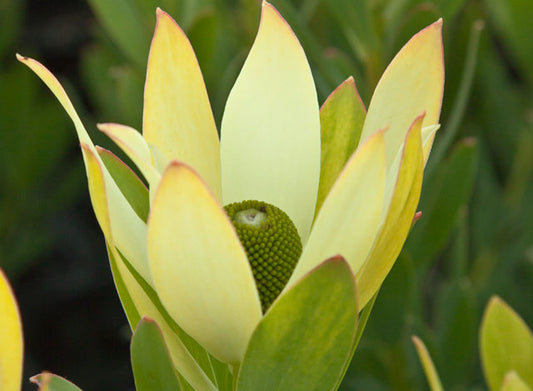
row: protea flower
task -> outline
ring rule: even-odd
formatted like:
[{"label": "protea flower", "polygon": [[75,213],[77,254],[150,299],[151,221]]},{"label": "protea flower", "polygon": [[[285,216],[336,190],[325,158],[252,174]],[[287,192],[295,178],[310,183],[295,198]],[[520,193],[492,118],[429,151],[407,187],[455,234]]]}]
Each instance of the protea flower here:
[{"label": "protea flower", "polygon": [[[273,381],[283,382],[288,380],[271,375],[269,360],[291,357],[285,364],[294,377],[302,376],[300,360],[307,360],[306,375],[320,391],[337,381],[353,351],[357,308],[363,308],[377,291],[401,250],[414,216],[419,198],[423,171],[438,126],[444,79],[440,20],[415,35],[396,56],[382,76],[366,113],[351,77],[339,86],[319,110],[312,74],[304,52],[292,30],[274,7],[264,1],[258,35],[228,98],[221,125],[220,142],[198,63],[188,39],[171,17],[158,9],[157,24],[149,55],[145,88],[142,134],[129,127],[110,123],[98,126],[125,151],[142,173],[150,190],[110,152],[94,146],[66,94],[56,78],[36,60],[19,56],[51,89],[74,122],[82,146],[93,207],[107,243],[116,284],[132,328],[146,314],[160,325],[176,369],[196,390],[217,389],[219,377],[215,358],[230,365],[232,376],[239,374],[238,384],[248,384],[254,364]],[[281,389],[297,389],[285,384]]]}]

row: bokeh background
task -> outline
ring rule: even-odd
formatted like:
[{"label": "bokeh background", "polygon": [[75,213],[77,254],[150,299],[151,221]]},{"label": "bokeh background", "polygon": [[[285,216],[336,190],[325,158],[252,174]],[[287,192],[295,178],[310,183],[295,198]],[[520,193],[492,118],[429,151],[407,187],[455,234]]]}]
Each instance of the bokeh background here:
[{"label": "bokeh background", "polygon": [[[410,336],[417,333],[427,344],[447,390],[485,390],[478,351],[478,331],[483,309],[491,295],[498,294],[533,325],[533,96],[533,1],[521,0],[271,0],[296,31],[311,63],[321,103],[341,81],[353,74],[365,104],[387,63],[414,32],[443,16],[446,63],[446,85],[440,130],[427,168],[421,203],[422,218],[414,227],[402,253],[379,294],[364,335],[341,390],[410,390],[427,388]],[[61,79],[96,143],[117,150],[95,130],[95,122],[121,122],[141,129],[143,83],[148,49],[155,22],[155,7],[160,6],[176,19],[191,39],[204,74],[217,123],[221,118],[226,98],[256,33],[261,2],[254,0],[0,0],[0,264],[11,280],[20,303],[25,333],[25,378],[45,369],[64,376],[87,390],[134,390],[128,354],[130,332],[113,286],[103,240],[91,210],[81,156],[73,127],[60,106],[33,73],[15,60],[15,51],[41,60]],[[24,390],[36,389],[25,380]]]}]

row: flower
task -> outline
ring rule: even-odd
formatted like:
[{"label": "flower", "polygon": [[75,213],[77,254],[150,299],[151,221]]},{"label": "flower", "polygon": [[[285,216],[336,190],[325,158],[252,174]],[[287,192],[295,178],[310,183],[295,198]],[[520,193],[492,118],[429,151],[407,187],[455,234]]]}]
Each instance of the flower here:
[{"label": "flower", "polygon": [[67,95],[55,77],[37,61],[18,55],[51,89],[74,122],[82,146],[93,207],[107,243],[117,287],[132,327],[142,315],[148,315],[160,324],[173,359],[189,382],[199,384],[206,380],[195,370],[184,340],[171,326],[172,320],[216,358],[237,367],[242,360],[251,336],[264,316],[254,276],[244,248],[222,205],[251,200],[265,202],[283,210],[296,226],[304,249],[280,298],[323,261],[340,254],[356,276],[360,309],[373,297],[392,266],[407,236],[419,199],[423,170],[438,126],[444,79],[440,20],[415,35],[396,56],[381,77],[366,113],[351,77],[339,86],[319,110],[313,78],[305,54],[292,30],[273,6],[263,1],[261,21],[257,37],[228,98],[221,125],[220,143],[199,66],[188,39],[171,17],[157,9],[157,23],[149,55],[145,88],[142,135],[128,126],[102,123],[98,128],[115,141],[138,167],[149,185],[149,201],[143,199],[146,189],[113,154],[93,145]]},{"label": "flower", "polygon": [[23,353],[23,341],[22,330],[19,311],[13,292],[5,275],[0,269],[0,312],[2,321],[0,323],[0,389],[6,391],[17,391],[21,388]]}]

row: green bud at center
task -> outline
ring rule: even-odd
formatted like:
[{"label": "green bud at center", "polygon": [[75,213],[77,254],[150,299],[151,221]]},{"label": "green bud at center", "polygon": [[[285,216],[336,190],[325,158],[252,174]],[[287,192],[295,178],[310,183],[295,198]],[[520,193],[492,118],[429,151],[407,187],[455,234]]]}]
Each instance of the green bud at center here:
[{"label": "green bud at center", "polygon": [[263,312],[265,312],[283,289],[290,277],[302,252],[302,244],[295,225],[282,210],[268,203],[251,200],[230,204],[224,207],[234,226],[247,255],[255,279],[261,302]]}]

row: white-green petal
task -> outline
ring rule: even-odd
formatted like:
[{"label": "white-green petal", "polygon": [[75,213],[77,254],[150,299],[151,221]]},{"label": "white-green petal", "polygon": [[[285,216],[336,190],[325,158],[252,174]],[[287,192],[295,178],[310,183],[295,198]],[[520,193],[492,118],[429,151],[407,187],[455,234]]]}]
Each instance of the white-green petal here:
[{"label": "white-green petal", "polygon": [[148,226],[148,246],[150,265],[155,287],[163,305],[180,326],[217,358],[235,365],[242,360],[249,338],[262,316],[260,302],[251,270],[244,250],[231,223],[215,197],[196,173],[190,167],[174,161],[167,168],[163,175],[153,201]]},{"label": "white-green petal", "polygon": [[356,150],[337,179],[326,199],[315,221],[307,243],[288,285],[296,281],[303,275],[326,259],[338,255],[344,257],[352,269],[356,273],[366,258],[374,242],[380,221],[385,183],[385,156],[384,131],[377,133]]},{"label": "white-green petal", "polygon": [[393,59],[383,74],[376,88],[371,100],[362,133],[361,141],[365,140],[376,131],[388,126],[389,130],[385,136],[387,163],[388,170],[392,166],[394,159],[404,140],[407,131],[415,118],[425,112],[423,127],[437,124],[440,113],[444,84],[444,70],[442,40],[442,19],[415,34]]},{"label": "white-green petal", "polygon": [[304,243],[307,237],[313,217],[316,203],[320,171],[320,129],[319,108],[312,74],[304,52],[289,25],[270,4],[263,2],[261,22],[256,39],[240,74],[229,96],[222,121],[221,138],[222,189],[224,204],[253,199],[271,203],[286,212],[296,226]]}]

